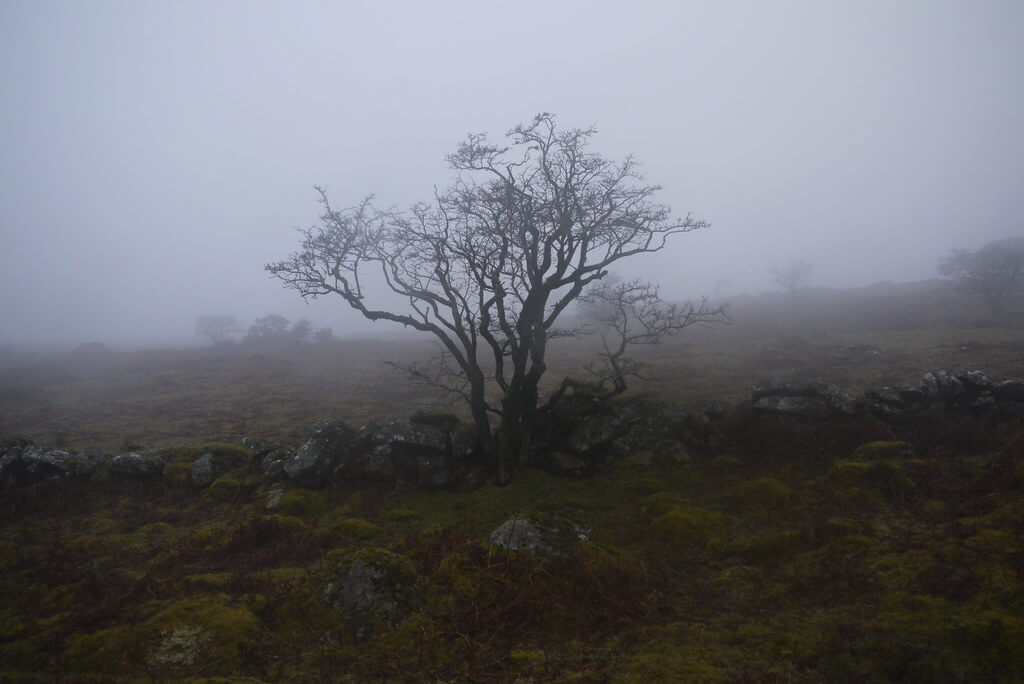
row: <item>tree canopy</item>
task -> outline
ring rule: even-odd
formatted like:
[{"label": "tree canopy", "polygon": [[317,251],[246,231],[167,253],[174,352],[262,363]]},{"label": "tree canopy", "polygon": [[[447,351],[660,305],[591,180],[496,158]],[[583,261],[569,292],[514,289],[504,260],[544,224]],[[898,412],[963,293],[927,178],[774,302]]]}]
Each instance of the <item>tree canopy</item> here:
[{"label": "tree canopy", "polygon": [[[435,335],[443,350],[434,368],[406,368],[467,400],[481,447],[492,458],[499,482],[507,479],[511,465],[530,462],[530,434],[538,408],[538,385],[546,370],[545,355],[549,340],[580,332],[557,326],[563,312],[618,261],[663,249],[671,236],[707,227],[709,223],[692,217],[674,218],[668,208],[652,199],[661,187],[645,183],[632,156],[615,162],[588,150],[594,128],[560,130],[553,115],[545,113],[507,132],[508,145],[492,145],[483,134],[470,134],[446,160],[457,177],[447,189],[435,191],[433,201],[414,204],[408,211],[377,207],[370,196],[350,208],[333,207],[324,188],[317,187],[323,211],[319,225],[302,230],[302,249],[266,269],[305,298],[336,294],[371,321],[386,320]],[[374,282],[399,298],[386,301],[371,297]]]},{"label": "tree canopy", "polygon": [[941,275],[961,281],[970,291],[983,297],[993,312],[1000,312],[1012,297],[1024,291],[1024,238],[1009,238],[991,242],[976,250],[957,249],[939,263],[938,270]]}]

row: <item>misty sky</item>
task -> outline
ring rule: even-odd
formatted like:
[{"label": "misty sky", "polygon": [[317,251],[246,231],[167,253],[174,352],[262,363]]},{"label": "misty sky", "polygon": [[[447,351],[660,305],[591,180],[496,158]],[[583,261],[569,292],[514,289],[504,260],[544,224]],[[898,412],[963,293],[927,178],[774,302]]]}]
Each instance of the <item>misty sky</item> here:
[{"label": "misty sky", "polygon": [[1024,233],[1024,1],[1008,1],[742,2],[58,2],[8,0],[0,4],[0,341],[101,340],[111,342],[188,340],[199,314],[230,313],[246,324],[266,313],[308,317],[341,333],[368,329],[336,299],[307,306],[262,269],[299,246],[294,227],[317,221],[315,183],[327,186],[335,204],[346,205],[373,191],[385,206],[427,199],[451,177],[442,160],[468,132],[488,132],[495,138],[541,111],[555,112],[564,127],[598,126],[593,149],[612,158],[634,153],[666,204],[715,223],[708,232],[680,236],[671,248],[632,264],[671,297],[771,289],[770,266],[804,258],[816,262],[813,285],[842,286],[933,278],[936,261],[953,247],[976,247],[991,239]]}]

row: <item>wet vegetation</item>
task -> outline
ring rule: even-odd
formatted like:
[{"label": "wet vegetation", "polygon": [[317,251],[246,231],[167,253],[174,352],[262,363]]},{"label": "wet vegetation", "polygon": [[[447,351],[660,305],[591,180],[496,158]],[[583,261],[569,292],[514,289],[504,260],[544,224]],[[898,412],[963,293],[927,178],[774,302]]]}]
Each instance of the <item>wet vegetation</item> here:
[{"label": "wet vegetation", "polygon": [[[51,445],[58,425],[68,425],[67,443],[79,446],[139,440],[168,459],[165,477],[155,482],[42,483],[3,491],[0,530],[0,679],[15,681],[559,681],[1018,681],[1024,677],[1024,424],[985,415],[920,413],[892,423],[864,416],[818,420],[756,415],[743,403],[723,409],[711,453],[678,462],[614,463],[592,476],[570,479],[526,468],[506,487],[494,487],[482,471],[454,492],[426,492],[339,483],[321,491],[268,482],[238,438],[248,433],[297,444],[303,428],[317,417],[369,418],[409,415],[411,404],[432,399],[398,387],[372,362],[382,351],[340,341],[335,347],[258,360],[226,349],[115,354],[102,368],[54,363],[4,372],[4,394],[4,429]],[[901,326],[889,323],[867,291],[854,298],[864,313],[842,327],[825,313],[844,293],[822,294],[817,317],[780,300],[775,317],[736,316],[736,326],[656,348],[649,358],[653,379],[644,389],[700,407],[718,396],[741,392],[760,374],[773,371],[827,379],[854,389],[913,379],[934,368],[981,368],[995,378],[1020,375],[1024,333],[1016,319],[975,319],[968,308],[921,306]],[[567,518],[590,532],[559,557],[509,552],[487,542],[490,531],[516,513]],[[358,562],[382,567],[389,584],[401,587],[401,606],[381,618],[336,607],[337,577]],[[190,465],[206,452],[240,463],[202,489],[191,485]],[[957,301],[955,292],[927,291],[927,303]],[[898,287],[884,295],[889,307],[899,307]],[[571,370],[573,357],[566,348],[557,363]]]}]

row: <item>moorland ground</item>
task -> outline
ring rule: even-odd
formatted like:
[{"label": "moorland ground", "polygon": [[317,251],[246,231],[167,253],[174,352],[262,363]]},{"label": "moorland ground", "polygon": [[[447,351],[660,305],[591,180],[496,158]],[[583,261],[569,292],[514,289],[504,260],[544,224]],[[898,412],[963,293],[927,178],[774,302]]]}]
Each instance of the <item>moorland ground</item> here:
[{"label": "moorland ground", "polygon": [[[236,440],[249,434],[295,444],[312,420],[400,418],[441,398],[409,388],[376,362],[389,356],[414,358],[430,351],[417,343],[341,342],[271,353],[238,347],[84,354],[0,372],[0,430],[64,448],[146,446],[168,461],[164,479],[151,483],[41,484],[3,491],[0,524],[0,678],[9,681],[508,681],[624,682],[639,681],[1019,681],[1024,675],[1024,428],[1018,420],[928,412],[894,423],[863,416],[816,420],[759,416],[741,403],[723,419],[714,452],[683,462],[615,463],[587,478],[565,478],[526,468],[505,488],[481,479],[452,491],[426,492],[341,482],[321,491],[265,482],[256,463],[229,471],[203,490],[189,484],[190,464],[203,452],[249,454]],[[1024,318],[1016,311],[994,319],[947,285],[928,283],[735,301],[730,328],[693,331],[645,352],[649,379],[635,388],[698,408],[724,395],[745,394],[753,382],[770,373],[829,380],[852,391],[917,379],[938,368],[986,370],[993,379],[1024,375]],[[360,635],[353,618],[324,602],[324,591],[355,558],[390,558],[416,579],[409,617],[397,627]],[[568,517],[590,532],[561,559],[506,552],[486,542],[491,529],[515,514]],[[585,344],[553,351],[551,383],[580,370]],[[836,352],[848,344],[872,345],[879,353],[853,359]],[[273,511],[266,507],[273,487],[283,491]]]},{"label": "moorland ground", "polygon": [[[373,420],[403,419],[418,407],[449,408],[446,396],[411,386],[380,361],[426,359],[436,351],[429,339],[415,338],[407,341],[352,339],[277,349],[255,348],[241,344],[189,349],[109,352],[95,350],[0,371],[0,434],[14,434],[56,447],[120,449],[129,446],[159,447],[195,440],[237,441],[246,436],[295,443],[309,424],[320,419],[341,419],[357,426]],[[738,298],[731,302],[733,325],[708,330],[692,328],[658,346],[636,348],[634,356],[646,364],[646,380],[633,382],[633,389],[699,409],[718,398],[746,393],[752,384],[772,373],[790,373],[802,379],[825,379],[855,394],[867,388],[918,381],[923,373],[938,369],[982,369],[994,378],[1024,375],[1024,312],[1015,309],[994,318],[979,303],[943,281],[896,285],[890,283],[848,291],[811,290],[795,298],[778,295]],[[552,391],[564,376],[587,377],[582,366],[596,357],[596,339],[561,340],[551,345],[545,386]],[[862,360],[837,358],[836,352],[849,343],[876,347],[879,355]]]}]

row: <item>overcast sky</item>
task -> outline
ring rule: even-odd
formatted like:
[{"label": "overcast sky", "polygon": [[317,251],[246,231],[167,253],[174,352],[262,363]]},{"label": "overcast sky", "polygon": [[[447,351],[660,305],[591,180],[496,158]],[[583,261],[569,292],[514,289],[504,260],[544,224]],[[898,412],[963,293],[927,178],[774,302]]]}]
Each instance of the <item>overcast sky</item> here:
[{"label": "overcast sky", "polygon": [[294,227],[317,221],[315,183],[327,186],[336,205],[348,204],[373,191],[385,206],[427,199],[451,177],[442,160],[469,131],[496,137],[541,111],[555,112],[564,127],[598,126],[593,149],[612,158],[633,152],[670,207],[714,222],[708,232],[680,236],[671,248],[634,264],[673,297],[723,289],[754,292],[771,288],[769,268],[803,258],[816,263],[812,284],[842,287],[932,278],[936,261],[953,247],[976,247],[991,239],[1024,233],[1024,1],[617,2],[59,2],[6,0],[0,11],[0,341],[147,341],[188,339],[199,314],[230,313],[246,324],[271,311],[348,332],[360,325],[337,301],[323,300],[309,307],[262,270],[265,263],[284,257],[299,245]]}]

